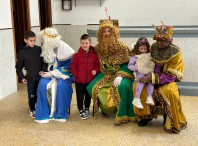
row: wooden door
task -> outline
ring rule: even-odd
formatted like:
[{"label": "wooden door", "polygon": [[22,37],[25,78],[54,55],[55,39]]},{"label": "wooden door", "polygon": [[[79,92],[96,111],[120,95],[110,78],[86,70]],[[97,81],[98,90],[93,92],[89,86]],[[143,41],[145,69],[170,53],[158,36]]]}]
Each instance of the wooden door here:
[{"label": "wooden door", "polygon": [[30,13],[29,4],[29,0],[12,0],[13,17],[15,34],[16,51],[16,53],[18,52],[19,48],[19,46],[23,43],[24,39],[24,33],[25,31],[29,31],[31,30]]},{"label": "wooden door", "polygon": [[47,27],[52,27],[52,20],[51,5],[51,0],[39,0],[40,10],[40,26],[41,30],[46,28]]}]

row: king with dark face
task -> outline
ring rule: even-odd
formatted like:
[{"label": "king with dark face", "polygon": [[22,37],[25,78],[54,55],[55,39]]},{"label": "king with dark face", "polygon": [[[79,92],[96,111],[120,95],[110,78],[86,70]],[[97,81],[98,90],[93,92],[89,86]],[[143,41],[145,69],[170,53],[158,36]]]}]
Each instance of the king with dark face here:
[{"label": "king with dark face", "polygon": [[[151,56],[155,63],[155,69],[152,73],[152,77],[144,76],[138,81],[142,82],[147,83],[151,81],[155,86],[153,97],[158,105],[159,106],[154,106],[143,109],[139,109],[135,108],[135,112],[136,118],[141,119],[138,123],[139,126],[146,126],[149,120],[153,118],[157,118],[158,114],[157,112],[157,108],[161,108],[161,105],[165,109],[164,116],[164,130],[169,133],[178,133],[187,126],[187,122],[183,112],[181,103],[176,82],[181,82],[183,77],[183,62],[181,53],[181,49],[176,45],[172,44],[173,40],[171,37],[173,33],[173,27],[165,25],[162,22],[162,25],[155,28],[156,32],[156,35],[154,35],[153,40],[156,40],[156,43],[153,43],[151,47]],[[140,97],[142,101],[146,101],[147,96],[145,88],[143,89]],[[147,106],[146,102],[142,102],[143,106]],[[134,93],[136,85],[133,86]],[[150,109],[149,113],[147,109]]]}]

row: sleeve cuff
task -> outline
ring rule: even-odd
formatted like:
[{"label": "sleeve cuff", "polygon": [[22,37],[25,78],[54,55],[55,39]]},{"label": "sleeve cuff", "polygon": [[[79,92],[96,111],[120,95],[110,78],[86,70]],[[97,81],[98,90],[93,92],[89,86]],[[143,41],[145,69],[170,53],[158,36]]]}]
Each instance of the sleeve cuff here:
[{"label": "sleeve cuff", "polygon": [[129,79],[133,82],[135,78],[133,74],[130,74],[126,72],[122,71],[118,71],[115,75],[115,76],[119,76],[124,78],[128,78]]},{"label": "sleeve cuff", "polygon": [[152,84],[159,84],[159,77],[157,73],[152,72],[151,75],[152,73]]}]

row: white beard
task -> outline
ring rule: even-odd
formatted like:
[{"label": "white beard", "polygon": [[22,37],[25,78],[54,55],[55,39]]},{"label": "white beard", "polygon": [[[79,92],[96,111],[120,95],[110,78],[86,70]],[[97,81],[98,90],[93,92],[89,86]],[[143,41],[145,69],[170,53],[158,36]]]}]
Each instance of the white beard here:
[{"label": "white beard", "polygon": [[45,58],[44,59],[44,62],[51,64],[54,63],[54,60],[56,56],[55,50],[54,49],[58,47],[60,42],[61,37],[59,36],[58,36],[55,38],[49,38],[43,35],[44,44],[43,42],[41,57]]}]

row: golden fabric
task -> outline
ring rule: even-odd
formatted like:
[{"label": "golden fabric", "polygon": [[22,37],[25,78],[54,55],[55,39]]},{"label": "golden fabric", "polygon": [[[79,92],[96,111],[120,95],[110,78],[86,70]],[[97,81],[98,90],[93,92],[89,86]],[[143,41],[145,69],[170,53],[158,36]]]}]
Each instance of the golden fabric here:
[{"label": "golden fabric", "polygon": [[[187,124],[187,122],[183,112],[182,109],[181,103],[176,82],[172,82],[167,84],[161,85],[159,85],[157,89],[155,89],[153,97],[154,97],[154,102],[155,100],[160,101],[160,102],[162,106],[165,110],[165,114],[167,114],[167,119],[164,128],[166,132],[171,133],[179,133],[180,131],[181,130],[186,128]],[[147,94],[146,90],[146,86],[142,89],[141,98],[140,96],[142,104],[144,107],[144,109],[139,109],[134,106],[135,118],[141,119],[156,118],[157,116],[156,106],[151,106],[146,104]],[[133,88],[134,98],[135,96],[135,90],[137,83],[136,83]]]},{"label": "golden fabric", "polygon": [[171,60],[167,63],[167,70],[166,68],[165,73],[173,76],[176,78],[176,82],[181,82],[183,78],[184,71],[183,70],[183,62],[182,57],[180,52],[177,56],[176,56]]},{"label": "golden fabric", "polygon": [[[152,84],[158,85],[156,86],[158,87],[154,89],[153,97],[155,104],[157,100],[157,103],[162,108],[160,109],[164,109],[165,114],[167,114],[166,122],[164,128],[165,131],[169,133],[179,133],[180,131],[181,130],[186,128],[187,124],[187,122],[182,110],[182,107],[180,99],[176,82],[181,81],[182,81],[183,73],[183,63],[181,53],[176,53],[175,55],[171,56],[169,56],[169,59],[164,61],[164,62],[156,60],[156,64],[160,65],[160,74],[167,74],[172,76],[175,77],[175,81],[170,83],[162,84],[162,85],[158,83],[160,83],[158,74],[154,72],[152,72]],[[139,109],[135,107],[134,106],[135,118],[141,119],[156,118],[158,113],[156,104],[153,106],[147,105],[146,102],[147,97],[146,86],[142,89],[141,98],[140,96],[143,107],[144,105],[144,109]],[[135,98],[135,91],[137,83],[136,83],[133,88],[133,93]]]},{"label": "golden fabric", "polygon": [[[144,108],[145,109],[141,109],[137,108],[134,106],[134,111],[135,115],[134,117],[138,119],[142,119],[155,118],[157,117],[156,108],[156,106],[151,106],[146,104],[147,95],[146,88],[147,90],[147,85],[145,85],[141,93],[141,101]],[[135,98],[135,94],[136,86],[138,82],[137,81],[135,85],[134,83],[133,90],[133,94]]]},{"label": "golden fabric", "polygon": [[[175,79],[176,77],[175,82],[181,82],[183,78],[184,71],[183,70],[183,62],[182,57],[180,52],[179,54],[178,54],[173,58],[169,61],[164,63],[163,65],[163,69],[161,73],[164,73],[175,77]],[[152,73],[152,84],[159,84],[159,79],[158,74],[157,74],[153,72]]]},{"label": "golden fabric", "polygon": [[111,107],[115,105],[114,104],[113,98],[110,91],[110,87],[108,90],[107,101],[107,107]]}]

